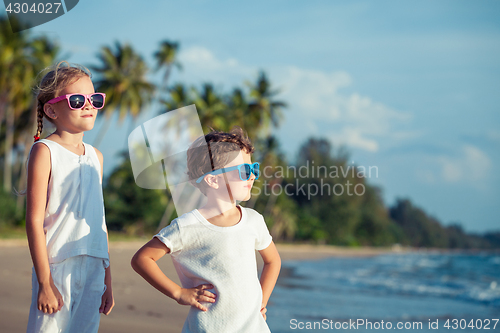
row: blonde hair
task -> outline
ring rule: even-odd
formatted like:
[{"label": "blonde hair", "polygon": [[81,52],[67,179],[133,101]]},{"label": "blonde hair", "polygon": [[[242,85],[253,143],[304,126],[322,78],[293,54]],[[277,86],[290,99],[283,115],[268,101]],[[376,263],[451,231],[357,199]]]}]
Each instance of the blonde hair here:
[{"label": "blonde hair", "polygon": [[44,110],[44,105],[50,100],[56,97],[60,91],[69,85],[75,82],[82,77],[87,76],[91,79],[91,72],[85,67],[80,65],[72,64],[66,61],[60,61],[59,63],[42,71],[42,73],[46,72],[36,89],[37,97],[37,129],[35,137],[35,142],[39,139],[43,129],[43,119],[45,116],[47,120],[52,122],[50,118],[46,117]]}]

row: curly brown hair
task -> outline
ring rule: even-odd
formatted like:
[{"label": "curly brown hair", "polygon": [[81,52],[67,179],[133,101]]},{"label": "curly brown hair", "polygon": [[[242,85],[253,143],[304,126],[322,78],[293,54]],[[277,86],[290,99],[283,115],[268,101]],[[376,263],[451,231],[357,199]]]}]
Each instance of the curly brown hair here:
[{"label": "curly brown hair", "polygon": [[45,103],[57,96],[60,91],[69,85],[75,82],[82,77],[85,76],[91,77],[91,74],[89,70],[83,66],[68,63],[67,61],[61,61],[54,66],[44,70],[42,73],[48,71],[41,80],[40,83],[36,89],[37,93],[37,131],[35,137],[35,142],[39,139],[43,129],[43,117],[52,122],[50,118],[46,117],[44,110]]},{"label": "curly brown hair", "polygon": [[211,171],[222,168],[235,158],[238,153],[242,150],[250,155],[254,152],[254,148],[245,131],[238,126],[234,126],[230,132],[225,132],[213,130],[209,133],[196,139],[191,145],[187,153],[187,163],[188,171],[187,173],[191,183],[195,187],[199,188],[202,193],[206,195],[206,189],[208,185],[205,182],[195,183],[198,178]]}]

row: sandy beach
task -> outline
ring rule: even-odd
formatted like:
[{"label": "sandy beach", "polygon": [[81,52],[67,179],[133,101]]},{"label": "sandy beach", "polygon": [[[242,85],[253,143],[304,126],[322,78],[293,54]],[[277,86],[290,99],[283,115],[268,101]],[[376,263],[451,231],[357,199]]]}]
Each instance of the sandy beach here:
[{"label": "sandy beach", "polygon": [[[114,294],[116,305],[109,316],[102,316],[99,332],[106,333],[161,333],[180,332],[189,307],[179,305],[174,301],[158,292],[150,286],[137,274],[130,268],[130,260],[134,253],[142,246],[144,242],[110,242],[110,252]],[[31,270],[32,264],[26,240],[0,240],[0,333],[25,332],[31,299]],[[341,247],[279,244],[278,247],[282,260],[311,260],[335,256],[349,257],[356,256],[371,256],[395,251],[391,249],[367,248],[350,249]],[[167,276],[179,283],[174,267],[169,256],[158,261],[160,266]]]}]

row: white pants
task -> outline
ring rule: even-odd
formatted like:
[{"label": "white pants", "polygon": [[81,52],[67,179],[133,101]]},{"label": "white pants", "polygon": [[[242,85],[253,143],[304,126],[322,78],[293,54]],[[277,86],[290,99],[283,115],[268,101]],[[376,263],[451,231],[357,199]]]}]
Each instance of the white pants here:
[{"label": "white pants", "polygon": [[64,304],[61,310],[52,314],[45,314],[37,308],[38,289],[39,287],[35,271],[33,268],[32,281],[32,300],[27,330],[27,333],[38,332],[56,333],[63,332],[94,333],[98,332],[100,317],[99,309],[101,304],[101,299],[105,289],[104,279],[106,262],[105,259],[84,255],[69,258],[59,263],[50,264],[50,269],[54,283],[62,296]]}]

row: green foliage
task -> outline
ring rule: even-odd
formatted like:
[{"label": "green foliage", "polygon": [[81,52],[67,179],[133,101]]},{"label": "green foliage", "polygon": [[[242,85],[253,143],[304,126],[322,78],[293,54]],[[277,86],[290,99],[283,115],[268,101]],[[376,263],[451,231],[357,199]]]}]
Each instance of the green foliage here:
[{"label": "green foliage", "polygon": [[152,233],[156,230],[168,201],[165,193],[159,190],[150,190],[141,188],[135,184],[130,162],[128,158],[125,158],[122,164],[117,167],[108,178],[104,190],[104,198],[105,204],[107,225],[110,230],[119,231],[123,231],[129,234],[141,235],[145,233]]},{"label": "green foliage", "polygon": [[[297,215],[299,211],[295,201],[284,193],[280,193],[279,195],[260,195],[254,207],[259,212],[265,216],[265,219],[271,234],[275,241],[293,241],[299,229],[297,223]],[[248,202],[242,202],[241,206],[248,206]]]},{"label": "green foliage", "polygon": [[387,210],[384,205],[380,191],[377,187],[371,186],[366,186],[366,191],[362,198],[360,221],[355,230],[355,235],[361,245],[372,245],[377,246],[396,244],[403,234],[401,229],[392,221],[389,219]]},{"label": "green foliage", "polygon": [[95,80],[96,90],[106,93],[106,106],[99,114],[108,116],[113,112],[118,110],[120,121],[128,114],[135,118],[150,101],[155,90],[155,86],[147,80],[148,67],[141,55],[137,53],[131,45],[124,43],[116,42],[114,47],[106,46],[101,49],[98,55],[99,62],[99,66],[91,66],[92,70],[97,73],[97,80]]},{"label": "green foliage", "polygon": [[303,207],[299,210],[297,226],[299,227],[295,236],[297,240],[308,241],[310,240],[316,243],[325,243],[328,237],[328,235],[324,228],[322,221],[310,210],[310,207]]},{"label": "green foliage", "polygon": [[354,165],[348,163],[349,157],[345,149],[341,147],[335,151],[327,140],[311,138],[304,143],[299,152],[296,165],[293,173],[288,172],[287,183],[294,187],[293,197],[300,207],[299,222],[299,231],[297,235],[299,239],[311,239],[318,242],[325,242],[330,244],[356,246],[361,245],[389,245],[395,243],[397,231],[388,217],[379,190],[367,183],[362,170]]},{"label": "green foliage", "polygon": [[192,104],[196,105],[202,127],[205,131],[211,128],[221,131],[228,131],[234,126],[239,126],[245,129],[251,141],[264,140],[270,137],[270,131],[272,127],[278,127],[283,119],[282,109],[286,107],[286,103],[275,99],[278,92],[273,87],[265,72],[260,72],[255,83],[246,82],[246,88],[236,87],[229,92],[220,91],[211,83],[204,82],[199,88],[194,86],[187,87],[180,83],[173,85],[169,90],[169,95],[160,100],[164,107],[160,113],[172,110]]},{"label": "green foliage", "polygon": [[0,21],[0,159],[2,178],[1,214],[0,223],[8,227],[24,225],[25,196],[14,197],[12,193],[14,188],[21,190],[26,188],[26,169],[25,164],[36,126],[36,121],[34,105],[36,101],[33,92],[35,78],[40,71],[54,62],[60,51],[58,44],[51,38],[44,36],[34,36],[29,29],[13,34],[11,27],[18,26],[14,30],[22,29],[22,23],[13,17],[9,19],[2,15]]},{"label": "green foliage", "polygon": [[394,206],[390,208],[390,216],[401,228],[404,234],[404,238],[399,238],[401,243],[417,247],[457,248],[485,248],[498,247],[494,240],[479,236],[466,234],[459,225],[455,224],[445,228],[434,218],[428,215],[420,208],[416,207],[407,199],[398,199]]},{"label": "green foliage", "polygon": [[176,60],[179,47],[179,43],[165,40],[160,43],[160,47],[158,51],[154,55],[156,62],[156,70],[158,71],[165,67],[165,71],[163,79],[163,84],[166,84],[170,75],[171,71],[174,66],[180,69],[182,68],[181,64]]},{"label": "green foliage", "polygon": [[20,221],[16,217],[16,200],[13,194],[0,191],[0,228],[10,226],[15,226],[20,224]]},{"label": "green foliage", "polygon": [[406,238],[403,243],[405,244],[418,247],[448,247],[448,241],[447,236],[444,230],[434,218],[430,217],[421,209],[413,206],[409,200],[405,200],[399,199],[396,203],[390,210],[390,216],[404,231]]},{"label": "green foliage", "polygon": [[102,47],[97,56],[99,60],[99,66],[91,66],[91,68],[96,74],[95,86],[96,90],[106,94],[106,107],[100,110],[98,117],[106,115],[107,120],[101,128],[93,144],[95,147],[99,147],[109,127],[111,114],[119,113],[119,121],[122,121],[128,115],[135,119],[151,101],[156,88],[154,84],[150,83],[147,77],[149,70],[146,63],[140,54],[136,52],[134,48],[127,43],[123,44],[117,41],[113,47],[107,46]]},{"label": "green foliage", "polygon": [[[155,99],[161,103],[160,113],[195,104],[199,114],[203,130],[215,129],[228,132],[233,126],[239,126],[246,130],[256,149],[253,159],[261,163],[261,171],[270,168],[273,172],[265,174],[255,183],[252,198],[241,205],[256,209],[264,215],[273,238],[278,241],[297,241],[354,246],[385,246],[397,243],[420,247],[463,248],[500,248],[500,233],[490,233],[483,236],[466,234],[458,224],[446,227],[407,200],[399,200],[388,210],[384,204],[380,189],[370,184],[362,167],[349,163],[349,154],[344,147],[335,147],[326,139],[310,138],[300,147],[296,161],[292,164],[285,159],[279,145],[271,130],[278,127],[285,116],[286,103],[278,99],[279,92],[265,73],[260,71],[253,82],[248,81],[227,91],[222,91],[209,82],[189,87],[181,83],[167,85],[173,68],[182,69],[177,57],[180,46],[178,42],[163,40],[154,54],[155,70],[163,72],[161,84],[155,85],[147,78],[150,73],[146,60],[129,44],[117,42],[113,45],[100,48],[97,55],[98,65],[91,67],[96,75],[95,88],[107,94],[106,108],[98,114],[107,114],[106,121],[93,145],[98,146],[110,124],[110,114],[119,113],[121,121],[127,114],[135,118]],[[46,36],[31,36],[29,31],[12,34],[7,18],[0,16],[0,151],[4,192],[0,192],[0,230],[20,230],[24,220],[21,213],[24,202],[10,193],[13,182],[20,189],[24,188],[24,164],[32,139],[34,124],[33,96],[31,90],[33,79],[41,69],[52,64],[59,54],[59,46]],[[166,223],[176,214],[167,191],[142,189],[136,185],[128,157],[123,154],[124,160],[105,181],[104,192],[107,225],[111,232],[111,238],[124,239],[131,236],[150,234],[156,231],[161,220]],[[17,161],[11,161],[12,156],[16,156]]]},{"label": "green foliage", "polygon": [[484,239],[488,242],[490,248],[500,248],[500,232],[488,232],[482,237],[479,238]]}]

